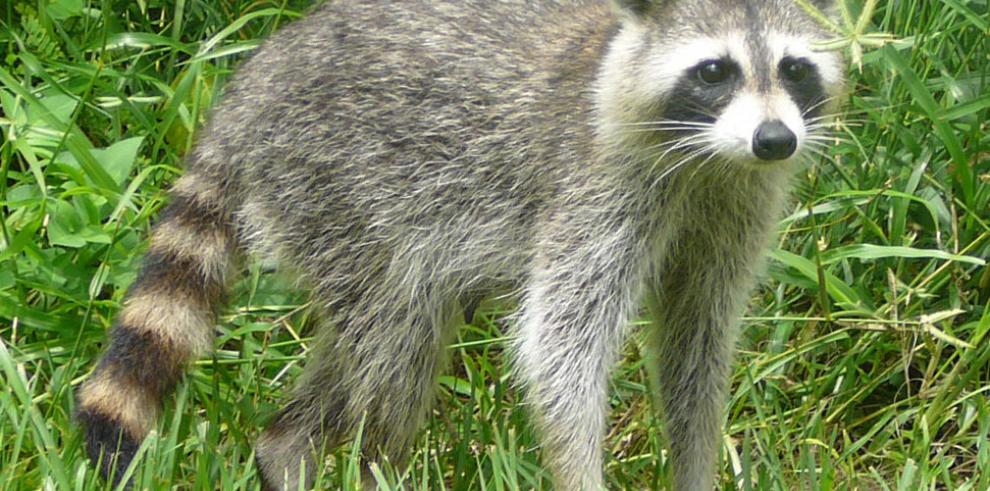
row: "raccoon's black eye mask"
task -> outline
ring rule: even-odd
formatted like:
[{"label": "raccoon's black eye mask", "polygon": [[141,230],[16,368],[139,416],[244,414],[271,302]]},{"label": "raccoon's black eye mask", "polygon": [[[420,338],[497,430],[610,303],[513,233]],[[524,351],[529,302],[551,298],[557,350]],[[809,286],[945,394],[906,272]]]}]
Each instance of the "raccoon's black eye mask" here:
[{"label": "raccoon's black eye mask", "polygon": [[800,57],[785,56],[778,64],[778,75],[784,88],[802,111],[806,113],[804,117],[816,117],[821,111],[822,102],[826,99],[825,89],[817,66],[808,59]]},{"label": "raccoon's black eye mask", "polygon": [[729,57],[703,60],[686,71],[679,79],[668,98],[663,117],[669,120],[712,123],[717,119],[717,115],[731,102],[732,96],[742,82],[741,66]]}]

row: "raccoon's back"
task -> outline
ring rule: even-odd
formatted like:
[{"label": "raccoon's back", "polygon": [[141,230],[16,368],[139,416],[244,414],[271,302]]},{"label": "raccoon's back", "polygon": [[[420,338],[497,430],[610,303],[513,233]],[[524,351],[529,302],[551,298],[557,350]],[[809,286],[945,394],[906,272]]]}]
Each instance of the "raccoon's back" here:
[{"label": "raccoon's back", "polygon": [[318,254],[326,240],[346,234],[362,236],[367,243],[394,238],[394,227],[428,227],[446,224],[494,223],[530,213],[548,196],[567,165],[577,165],[591,153],[591,93],[600,55],[614,22],[604,2],[442,1],[391,2],[380,0],[330,2],[276,34],[242,65],[187,163],[188,170],[223,181],[230,204],[241,216],[268,215],[267,231],[247,231],[301,247],[297,255]]}]

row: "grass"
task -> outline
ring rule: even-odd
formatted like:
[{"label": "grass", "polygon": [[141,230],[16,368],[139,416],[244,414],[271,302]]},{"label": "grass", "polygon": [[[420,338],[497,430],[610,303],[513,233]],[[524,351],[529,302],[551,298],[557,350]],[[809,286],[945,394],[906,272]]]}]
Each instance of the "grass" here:
[{"label": "grass", "polygon": [[[990,9],[986,0],[880,0],[866,28],[895,35],[900,41],[863,54],[861,70],[851,70],[847,109],[834,146],[798,176],[792,214],[781,221],[779,245],[771,253],[765,286],[755,294],[745,324],[725,428],[721,489],[990,490],[990,272],[984,262],[990,255]],[[98,356],[126,286],[133,280],[146,234],[207,111],[238,60],[272,30],[305,11],[307,1],[243,0],[202,1],[14,0],[0,4],[0,214],[0,489],[105,489],[82,452],[80,431],[71,422],[74,392]],[[304,297],[291,293],[284,280],[254,267],[236,289],[235,300],[222,318],[214,356],[197,362],[168,407],[158,431],[144,443],[144,458],[130,470],[141,488],[257,489],[251,444],[297,374],[310,338]],[[408,469],[376,468],[377,481],[387,489],[509,490],[539,488],[547,483],[519,394],[506,377],[504,306],[487,304],[450,349],[453,368],[440,379],[440,398]],[[614,377],[606,473],[612,489],[663,489],[669,475],[662,431],[652,414],[638,336],[634,336]],[[352,446],[344,446],[318,478],[322,487],[355,489],[359,466]]]}]

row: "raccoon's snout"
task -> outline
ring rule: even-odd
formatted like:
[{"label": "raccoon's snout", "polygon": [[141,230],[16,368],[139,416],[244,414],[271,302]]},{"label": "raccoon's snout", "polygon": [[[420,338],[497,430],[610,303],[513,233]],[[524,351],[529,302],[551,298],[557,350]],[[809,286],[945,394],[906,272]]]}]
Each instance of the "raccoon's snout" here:
[{"label": "raccoon's snout", "polygon": [[797,137],[784,123],[778,120],[772,120],[760,124],[756,130],[752,142],[752,148],[755,155],[761,160],[770,161],[783,160],[789,157],[795,152],[797,145]]}]

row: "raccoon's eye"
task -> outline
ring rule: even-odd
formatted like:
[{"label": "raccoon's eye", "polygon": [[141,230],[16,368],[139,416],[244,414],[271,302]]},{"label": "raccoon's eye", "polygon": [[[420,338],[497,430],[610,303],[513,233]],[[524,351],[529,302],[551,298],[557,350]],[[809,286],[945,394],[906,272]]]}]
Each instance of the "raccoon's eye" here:
[{"label": "raccoon's eye", "polygon": [[723,82],[729,78],[731,74],[731,70],[727,63],[720,60],[704,61],[697,69],[698,77],[704,82],[708,84],[717,84]]},{"label": "raccoon's eye", "polygon": [[811,71],[811,66],[808,62],[798,59],[786,58],[781,62],[780,71],[783,77],[792,82],[800,82],[806,79],[809,75]]}]

